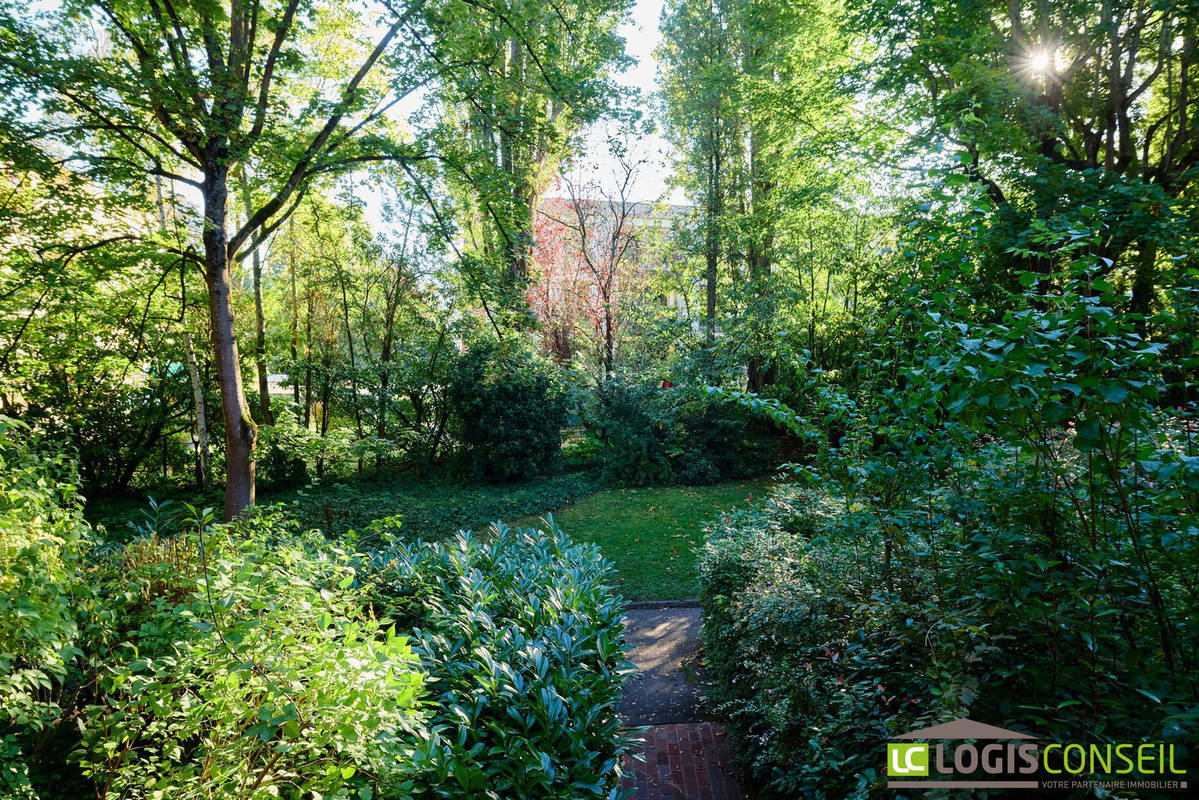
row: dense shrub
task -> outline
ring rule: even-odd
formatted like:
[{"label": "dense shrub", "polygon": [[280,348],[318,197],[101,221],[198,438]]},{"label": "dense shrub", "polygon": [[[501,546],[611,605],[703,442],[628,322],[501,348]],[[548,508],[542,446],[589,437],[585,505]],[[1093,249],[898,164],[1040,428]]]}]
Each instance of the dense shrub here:
[{"label": "dense shrub", "polygon": [[599,458],[604,478],[611,482],[623,485],[668,484],[674,481],[674,473],[666,447],[667,433],[674,420],[669,408],[656,401],[656,392],[663,391],[646,384],[635,384],[611,380],[600,384],[585,419],[589,429],[600,443]]},{"label": "dense shrub", "polygon": [[235,797],[368,796],[379,790],[388,797],[408,797],[418,716],[416,701],[423,677],[405,638],[368,615],[349,555],[329,546],[320,535],[305,538],[289,533],[277,513],[250,518],[228,527],[212,528],[200,539],[208,520],[201,518],[185,538],[139,540],[124,548],[106,577],[109,601],[97,606],[95,653],[109,653],[97,677],[98,699],[87,708],[79,763],[102,797]]},{"label": "dense shrub", "polygon": [[80,557],[90,532],[83,520],[74,464],[69,458],[46,449],[25,425],[0,415],[0,796],[33,797],[27,765],[22,752],[62,718],[57,698],[77,653],[78,625],[72,606],[80,589]]},{"label": "dense shrub", "polygon": [[[922,600],[907,593],[881,598],[886,566],[879,556],[881,535],[862,510],[840,515],[837,502],[791,489],[780,490],[762,509],[730,515],[709,533],[700,560],[700,596],[704,617],[704,641],[715,686],[714,696],[727,716],[752,779],[772,797],[834,798],[861,797],[879,789],[880,747],[887,737],[918,726],[917,719],[948,720],[963,715],[970,693],[977,690],[977,674],[951,672],[964,666],[954,658],[959,651],[977,653],[988,647],[986,637],[947,619],[931,626]],[[936,658],[948,655],[944,686],[926,671],[930,646]]]},{"label": "dense shrub", "polygon": [[404,628],[414,630],[414,646],[432,677],[434,736],[422,744],[417,759],[430,778],[415,791],[423,798],[519,798],[523,800],[616,797],[621,756],[630,746],[616,713],[623,673],[630,667],[623,655],[623,602],[610,591],[611,568],[593,545],[574,545],[553,525],[548,531],[516,530],[496,525],[485,541],[468,535],[437,545],[398,546],[375,555],[374,592],[381,607]]},{"label": "dense shrub", "polygon": [[[573,546],[561,532],[493,530],[487,543],[467,536],[443,545],[391,546],[371,556],[341,550],[318,531],[304,532],[279,509],[258,512],[227,525],[213,525],[211,511],[154,502],[125,542],[98,537],[86,560],[78,556],[89,532],[80,515],[70,460],[44,452],[18,425],[0,431],[3,582],[0,654],[4,661],[0,725],[4,758],[0,796],[28,799],[92,795],[102,798],[430,797],[559,798],[614,797],[627,741],[615,711],[624,670],[622,601],[609,588],[611,569],[593,546]],[[395,542],[398,520],[384,519],[367,527],[377,542]]]},{"label": "dense shrub", "polygon": [[621,485],[685,484],[700,485],[761,474],[779,463],[780,444],[768,421],[718,397],[701,394],[680,386],[668,389],[611,379],[598,387],[587,415],[587,425],[601,445],[599,457],[605,479]]},{"label": "dense shrub", "polygon": [[561,430],[567,419],[566,392],[553,365],[532,354],[516,342],[479,342],[458,359],[451,376],[450,399],[458,422],[461,438],[475,476],[486,480],[509,481],[549,473],[557,466],[561,457]]},{"label": "dense shrub", "polygon": [[[889,736],[965,716],[1054,738],[1078,741],[1161,741],[1177,745],[1180,762],[1186,759],[1199,718],[1194,672],[1175,671],[1152,650],[1159,636],[1151,591],[1130,543],[1109,542],[1103,549],[1087,548],[1085,538],[1052,525],[1038,468],[993,445],[958,463],[953,488],[933,487],[902,501],[790,488],[775,495],[763,508],[726,517],[709,534],[699,564],[704,634],[718,701],[727,713],[752,777],[773,797],[889,797],[879,768],[881,747]],[[1182,581],[1169,580],[1166,615],[1176,621],[1177,647],[1194,654],[1199,635],[1186,610],[1194,604]],[[1163,561],[1154,564],[1160,581],[1175,569]]]},{"label": "dense shrub", "polygon": [[987,288],[1002,303],[979,304],[973,235],[931,219],[912,249],[913,269],[875,341],[868,378],[850,392],[830,375],[813,373],[805,392],[831,446],[810,453],[816,464],[800,473],[823,494],[800,495],[751,517],[730,519],[706,544],[701,579],[707,641],[721,696],[755,778],[781,797],[886,796],[878,765],[882,741],[908,729],[964,716],[1058,740],[1101,743],[1150,741],[1176,745],[1179,764],[1193,763],[1199,716],[1199,632],[1195,567],[1199,562],[1199,457],[1194,454],[1195,404],[1171,407],[1162,398],[1190,396],[1194,386],[1170,384],[1196,364],[1191,351],[1173,365],[1162,356],[1194,321],[1194,288],[1181,286],[1152,321],[1122,311],[1125,299],[1102,253],[1104,210],[1084,207],[1077,216],[1036,223],[1019,257],[1055,264],[1051,281],[1040,271],[1014,271],[1012,285]]},{"label": "dense shrub", "polygon": [[129,374],[118,356],[93,362],[85,360],[73,363],[74,370],[52,370],[22,398],[30,405],[21,415],[28,422],[51,429],[62,438],[71,440],[76,457],[81,484],[88,492],[121,493],[133,486],[153,485],[164,480],[168,471],[175,479],[191,476],[193,455],[184,438],[174,434],[190,405],[191,394],[186,373],[178,364],[156,363],[137,380],[126,380]]}]

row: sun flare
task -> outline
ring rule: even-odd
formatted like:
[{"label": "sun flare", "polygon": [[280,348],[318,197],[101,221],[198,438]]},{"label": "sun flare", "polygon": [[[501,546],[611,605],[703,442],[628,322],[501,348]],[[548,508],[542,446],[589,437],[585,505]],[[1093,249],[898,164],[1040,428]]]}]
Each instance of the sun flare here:
[{"label": "sun flare", "polygon": [[1048,72],[1052,63],[1052,58],[1049,52],[1045,50],[1041,50],[1032,54],[1029,59],[1029,66],[1032,71],[1038,74],[1044,74]]}]

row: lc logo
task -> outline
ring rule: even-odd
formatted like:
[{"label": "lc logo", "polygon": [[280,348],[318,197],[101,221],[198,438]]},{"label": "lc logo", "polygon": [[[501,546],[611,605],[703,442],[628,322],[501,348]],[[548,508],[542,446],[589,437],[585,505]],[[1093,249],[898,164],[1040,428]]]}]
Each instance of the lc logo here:
[{"label": "lc logo", "polygon": [[891,776],[927,776],[929,772],[929,749],[927,744],[902,744],[888,743],[888,751],[887,774]]}]

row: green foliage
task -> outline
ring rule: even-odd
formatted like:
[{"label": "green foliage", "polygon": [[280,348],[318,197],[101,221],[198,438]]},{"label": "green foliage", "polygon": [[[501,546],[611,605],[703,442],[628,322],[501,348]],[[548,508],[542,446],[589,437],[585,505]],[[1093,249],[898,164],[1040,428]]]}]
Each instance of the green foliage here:
[{"label": "green foliage", "polygon": [[613,483],[632,486],[676,483],[702,485],[761,474],[778,465],[779,444],[764,417],[748,404],[741,406],[722,402],[720,393],[698,393],[682,387],[665,388],[611,380],[599,385],[586,417],[587,425],[602,447],[599,456],[603,477]]},{"label": "green foliage", "polygon": [[[455,260],[463,298],[480,304],[497,334],[505,327],[521,329],[531,321],[526,293],[532,273],[533,219],[538,199],[562,158],[568,154],[572,135],[609,111],[617,90],[610,75],[626,63],[617,25],[631,6],[630,0],[595,0],[547,6],[530,2],[509,2],[500,9],[478,4],[431,2],[422,8],[423,21],[442,52],[436,58],[437,96],[443,111],[428,136],[445,158],[444,181],[459,212],[456,223],[470,247]],[[498,69],[480,68],[483,63],[504,64]],[[459,232],[442,229],[447,240]]]},{"label": "green foliage", "polygon": [[594,402],[588,407],[585,420],[589,429],[601,445],[599,459],[605,479],[616,484],[632,485],[667,484],[673,482],[674,474],[665,448],[666,430],[673,420],[661,403],[655,402],[657,392],[665,391],[647,385],[611,380],[603,383],[597,389]]},{"label": "green foliage", "polygon": [[510,340],[502,343],[487,341],[477,343],[460,358],[453,371],[449,393],[461,432],[461,437],[477,478],[505,482],[549,473],[561,461],[561,428],[565,425],[567,412],[565,387],[553,366]]},{"label": "green foliage", "polygon": [[227,794],[248,798],[309,795],[369,797],[376,789],[397,797],[408,796],[412,745],[420,717],[415,701],[423,679],[406,638],[371,616],[350,555],[316,538],[295,537],[277,514],[259,514],[222,529],[210,527],[211,514],[204,512],[179,539],[143,539],[129,545],[104,575],[114,600],[98,606],[94,626],[115,644],[98,677],[98,701],[87,708],[79,759],[83,772],[97,784],[100,797],[204,797]]},{"label": "green foliage", "polygon": [[386,481],[340,481],[311,487],[281,496],[290,514],[304,526],[320,528],[330,537],[340,537],[352,530],[359,534],[362,547],[377,544],[367,528],[377,519],[400,516],[404,523],[404,538],[434,540],[445,538],[461,530],[480,530],[497,520],[536,515],[571,504],[594,493],[598,487],[594,479],[586,474],[570,473],[523,484],[465,487],[456,484],[414,480]]},{"label": "green foliage", "polygon": [[700,560],[700,597],[704,615],[704,641],[715,686],[714,698],[727,715],[752,778],[774,797],[862,797],[879,788],[877,743],[911,726],[922,713],[955,715],[953,703],[931,694],[929,677],[906,665],[927,662],[924,617],[912,597],[882,605],[874,589],[880,581],[881,564],[874,558],[879,532],[859,515],[829,526],[826,517],[836,518],[836,504],[790,487],[775,494],[761,509],[727,516],[709,532]]},{"label": "green foliage", "polygon": [[551,521],[548,530],[515,530],[496,524],[485,541],[465,534],[443,544],[398,546],[376,553],[370,582],[376,602],[403,627],[415,630],[415,648],[433,676],[432,737],[422,743],[415,758],[429,778],[414,790],[420,798],[617,798],[621,756],[633,745],[615,712],[623,676],[631,667],[623,656],[623,601],[609,589],[613,571],[594,546],[572,544]]},{"label": "green foliage", "polygon": [[[471,797],[494,787],[494,797],[617,797],[618,763],[630,743],[615,712],[624,671],[622,601],[611,590],[612,570],[592,545],[573,546],[556,527],[547,532],[494,530],[486,543],[468,536],[444,545],[390,545],[371,556],[344,551],[315,531],[302,535],[278,507],[214,527],[211,510],[153,502],[127,543],[98,546],[88,567],[60,552],[24,550],[16,555],[45,559],[28,570],[6,562],[5,580],[44,587],[41,596],[0,595],[21,612],[5,617],[6,682],[3,727],[6,796],[31,798],[57,791],[95,791],[98,797],[306,797]],[[14,475],[5,516],[22,530],[39,518],[85,532],[69,482],[69,460],[51,460],[5,428],[4,461]],[[378,519],[351,541],[396,542],[400,519]],[[21,753],[33,744],[38,754],[26,770]]]},{"label": "green foliage", "polygon": [[81,589],[80,558],[89,540],[89,526],[84,522],[76,489],[77,477],[72,459],[52,451],[22,423],[0,415],[0,757],[0,796],[31,797],[32,789],[21,749],[61,719],[58,699],[72,663],[80,653],[78,646],[79,630],[73,606]]},{"label": "green foliage", "polygon": [[[701,561],[701,595],[713,671],[755,777],[781,796],[886,796],[877,763],[877,742],[902,731],[967,715],[1051,738],[1087,741],[1165,741],[1189,754],[1196,724],[1196,630],[1191,617],[1199,468],[1193,450],[1193,406],[1163,409],[1162,397],[1187,391],[1169,381],[1194,369],[1193,352],[1172,363],[1161,358],[1193,315],[1194,294],[1185,283],[1169,294],[1169,306],[1151,318],[1117,312],[1118,293],[1102,255],[1102,212],[1087,209],[1034,226],[1017,258],[1043,267],[1014,273],[1016,289],[978,285],[978,215],[987,210],[977,203],[961,217],[925,219],[910,254],[914,264],[882,325],[868,379],[846,389],[827,373],[813,376],[805,390],[813,421],[824,427],[829,444],[797,475],[822,491],[792,490],[758,512],[731,519],[711,534]],[[769,402],[760,409],[774,418],[787,413]]]},{"label": "green foliage", "polygon": [[[889,797],[878,763],[879,742],[902,732],[966,716],[1059,739],[1105,742],[1150,740],[1174,743],[1183,759],[1197,723],[1194,683],[1172,674],[1156,649],[1158,637],[1150,593],[1128,544],[1093,558],[1063,531],[1051,529],[1036,508],[1047,496],[1037,470],[1011,451],[995,446],[957,464],[953,486],[928,490],[883,507],[869,495],[854,497],[795,487],[778,492],[759,510],[729,515],[710,531],[699,566],[705,642],[719,706],[727,713],[752,777],[774,797]],[[1176,614],[1192,601],[1174,594],[1169,601]],[[1196,632],[1179,633],[1193,650]]]}]

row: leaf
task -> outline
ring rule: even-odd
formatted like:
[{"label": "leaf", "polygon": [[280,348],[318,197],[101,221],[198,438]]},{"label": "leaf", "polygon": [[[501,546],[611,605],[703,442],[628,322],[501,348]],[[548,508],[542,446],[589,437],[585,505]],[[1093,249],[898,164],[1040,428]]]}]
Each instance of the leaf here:
[{"label": "leaf", "polygon": [[1155,703],[1160,704],[1163,702],[1161,698],[1154,694],[1142,688],[1137,687],[1136,691],[1151,700]]},{"label": "leaf", "polygon": [[1099,392],[1104,398],[1106,402],[1115,404],[1123,402],[1128,397],[1129,393],[1128,389],[1124,386],[1109,384],[1099,386]]}]

